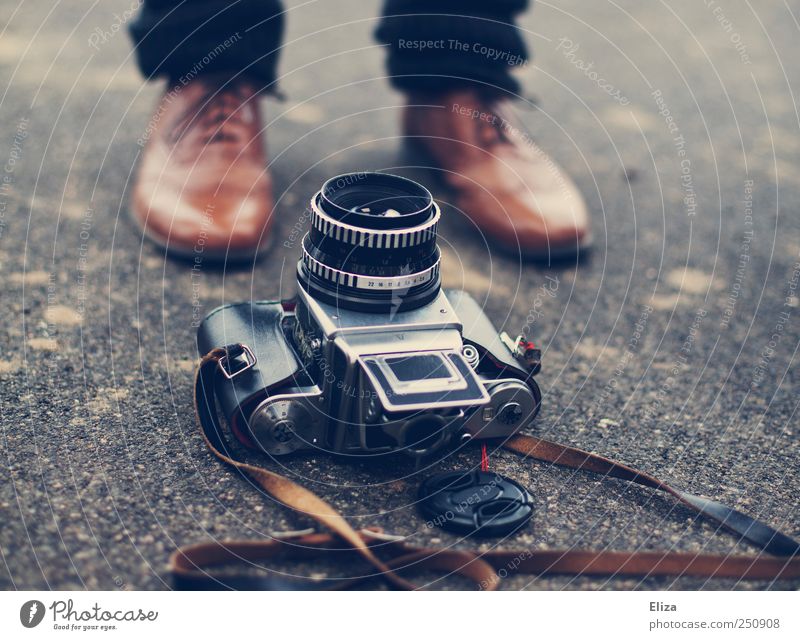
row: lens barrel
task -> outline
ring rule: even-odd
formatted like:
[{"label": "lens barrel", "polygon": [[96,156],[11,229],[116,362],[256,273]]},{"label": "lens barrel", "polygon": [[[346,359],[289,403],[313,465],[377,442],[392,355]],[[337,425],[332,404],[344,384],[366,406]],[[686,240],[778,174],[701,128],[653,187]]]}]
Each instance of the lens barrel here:
[{"label": "lens barrel", "polygon": [[414,181],[390,174],[368,172],[347,174],[331,178],[311,200],[311,230],[303,239],[303,254],[298,264],[298,282],[315,298],[345,308],[370,312],[394,312],[417,308],[426,304],[436,297],[440,288],[439,260],[440,254],[436,240],[440,210],[427,189]]}]

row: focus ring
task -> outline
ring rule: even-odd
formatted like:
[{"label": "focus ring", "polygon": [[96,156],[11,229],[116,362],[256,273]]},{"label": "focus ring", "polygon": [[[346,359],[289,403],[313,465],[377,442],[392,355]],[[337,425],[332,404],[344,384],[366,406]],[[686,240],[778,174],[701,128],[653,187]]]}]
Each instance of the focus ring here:
[{"label": "focus ring", "polygon": [[354,274],[329,267],[315,259],[303,248],[302,260],[305,267],[311,274],[336,285],[367,291],[383,291],[404,290],[424,284],[434,279],[438,276],[440,265],[439,260],[426,269],[417,272],[387,277]]},{"label": "focus ring", "polygon": [[312,214],[311,225],[321,236],[355,246],[383,249],[394,249],[412,247],[430,242],[436,238],[437,229],[440,216],[439,206],[434,203],[434,215],[429,221],[416,227],[401,229],[369,229],[344,223],[326,214],[318,205],[317,196],[311,199],[311,208]]}]

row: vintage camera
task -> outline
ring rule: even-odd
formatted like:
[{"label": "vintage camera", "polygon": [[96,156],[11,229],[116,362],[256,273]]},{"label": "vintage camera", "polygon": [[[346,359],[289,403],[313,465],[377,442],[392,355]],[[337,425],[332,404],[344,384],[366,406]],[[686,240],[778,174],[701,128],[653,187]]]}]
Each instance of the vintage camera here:
[{"label": "vintage camera", "polygon": [[540,369],[539,352],[531,343],[498,333],[475,300],[463,291],[442,291],[437,230],[441,212],[428,190],[412,180],[381,173],[353,173],[329,179],[310,201],[311,229],[302,241],[302,255],[297,266],[298,296],[290,302],[247,302],[219,307],[207,316],[198,330],[198,346],[201,356],[216,347],[235,344],[244,346],[220,361],[214,392],[232,430],[243,443],[275,456],[302,450],[321,450],[344,455],[379,455],[401,451],[416,458],[443,452],[468,440],[508,437],[535,419],[542,397],[533,377]]}]

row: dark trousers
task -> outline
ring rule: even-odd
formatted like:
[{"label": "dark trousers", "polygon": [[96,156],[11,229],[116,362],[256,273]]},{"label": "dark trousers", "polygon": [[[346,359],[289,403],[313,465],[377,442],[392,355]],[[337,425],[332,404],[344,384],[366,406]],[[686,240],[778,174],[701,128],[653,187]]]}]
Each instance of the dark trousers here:
[{"label": "dark trousers", "polygon": [[[439,91],[469,84],[495,91],[519,93],[519,86],[511,74],[512,69],[527,62],[527,52],[524,40],[514,23],[514,17],[527,7],[528,0],[385,0],[382,18],[374,36],[388,48],[387,66],[393,86],[401,90]],[[130,29],[142,74],[148,78],[164,76],[174,81],[201,73],[244,73],[267,91],[274,90],[284,25],[283,7],[280,0],[145,0],[140,13]]]}]

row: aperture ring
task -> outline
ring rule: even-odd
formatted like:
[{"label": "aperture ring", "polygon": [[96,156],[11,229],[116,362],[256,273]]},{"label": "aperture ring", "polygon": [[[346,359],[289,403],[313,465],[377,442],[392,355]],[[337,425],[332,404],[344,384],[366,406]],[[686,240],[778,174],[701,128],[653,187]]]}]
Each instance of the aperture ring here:
[{"label": "aperture ring", "polygon": [[328,267],[311,256],[304,248],[302,260],[304,265],[309,272],[320,278],[336,285],[374,292],[400,290],[406,290],[426,283],[434,279],[438,276],[440,265],[439,259],[427,269],[417,272],[388,277],[383,277],[354,274]]},{"label": "aperture ring", "polygon": [[318,193],[311,201],[312,217],[311,221],[312,227],[325,237],[333,239],[351,245],[382,249],[393,249],[417,246],[430,241],[436,237],[438,223],[440,216],[440,210],[437,204],[433,202],[434,216],[425,224],[414,227],[402,229],[369,229],[344,223],[328,215],[318,206]]}]

